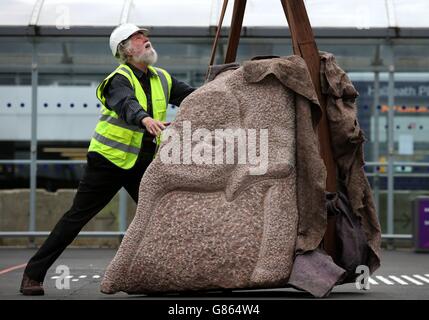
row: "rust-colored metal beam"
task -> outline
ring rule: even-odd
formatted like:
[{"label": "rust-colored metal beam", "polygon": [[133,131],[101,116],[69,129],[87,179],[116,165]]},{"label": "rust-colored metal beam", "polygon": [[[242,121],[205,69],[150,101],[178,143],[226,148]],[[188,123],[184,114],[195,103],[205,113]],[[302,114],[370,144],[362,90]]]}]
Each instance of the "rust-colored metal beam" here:
[{"label": "rust-colored metal beam", "polygon": [[[281,0],[282,5],[287,18],[292,39],[294,53],[301,56],[305,61],[309,70],[318,98],[322,112],[322,116],[318,127],[318,131],[320,147],[320,154],[323,160],[327,170],[326,190],[332,192],[336,192],[336,166],[333,155],[332,150],[331,140],[326,112],[326,98],[322,93],[321,89],[320,68],[320,60],[319,53],[311,26],[303,0]],[[327,227],[324,237],[323,246],[327,253],[335,258],[335,216],[328,216]]]},{"label": "rust-colored metal beam", "polygon": [[244,15],[246,3],[246,0],[235,0],[233,10],[232,17],[227,50],[225,57],[225,63],[231,63],[236,61],[236,55],[239,41],[241,32]]},{"label": "rust-colored metal beam", "polygon": [[331,142],[328,123],[326,115],[326,99],[321,92],[320,69],[320,59],[318,50],[310,23],[308,17],[303,0],[281,0],[288,22],[291,33],[294,51],[295,54],[302,56],[306,63],[310,73],[322,110],[322,118],[319,125],[319,130],[320,152],[325,164],[328,173],[326,186],[326,190],[332,192],[336,192],[336,167],[332,152]]}]

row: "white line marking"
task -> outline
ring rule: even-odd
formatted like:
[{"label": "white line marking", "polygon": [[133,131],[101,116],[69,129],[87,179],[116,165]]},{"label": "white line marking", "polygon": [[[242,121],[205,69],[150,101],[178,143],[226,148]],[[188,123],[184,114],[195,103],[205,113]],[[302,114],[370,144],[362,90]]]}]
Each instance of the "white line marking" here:
[{"label": "white line marking", "polygon": [[424,284],[406,275],[401,275],[401,277],[417,285],[422,285]]},{"label": "white line marking", "polygon": [[51,279],[57,279],[61,276],[52,276]]},{"label": "white line marking", "polygon": [[386,284],[390,285],[394,285],[395,284],[391,281],[382,276],[376,276],[377,279],[378,277],[378,279]]},{"label": "white line marking", "polygon": [[72,279],[73,282],[79,281],[79,279]]},{"label": "white line marking", "polygon": [[370,277],[369,276],[368,280],[370,284],[374,285],[378,285],[378,282],[377,282],[373,279]]},{"label": "white line marking", "polygon": [[407,285],[409,284],[398,277],[390,275],[389,278],[390,278],[402,285]]},{"label": "white line marking", "polygon": [[427,277],[422,276],[420,275],[414,274],[413,276],[418,279],[423,281],[427,283],[429,283],[429,275],[427,275]]},{"label": "white line marking", "polygon": [[93,278],[96,279],[100,278],[100,276],[98,275],[94,275]]},{"label": "white line marking", "polygon": [[78,277],[82,279],[87,277],[87,275],[82,275]]},{"label": "white line marking", "polygon": [[429,279],[424,277],[420,275],[415,274],[414,276],[413,274],[414,277],[427,283],[429,283]]},{"label": "white line marking", "polygon": [[425,274],[426,277],[429,277],[429,274]]},{"label": "white line marking", "polygon": [[69,275],[64,278],[70,279],[73,278],[73,275]]}]

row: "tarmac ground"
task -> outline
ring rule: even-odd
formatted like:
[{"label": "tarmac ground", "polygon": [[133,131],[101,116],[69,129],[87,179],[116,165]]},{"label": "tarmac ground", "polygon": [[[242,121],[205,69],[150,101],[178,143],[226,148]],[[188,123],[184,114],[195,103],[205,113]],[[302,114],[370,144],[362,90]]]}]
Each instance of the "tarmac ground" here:
[{"label": "tarmac ground", "polygon": [[[29,258],[35,253],[34,249],[0,248],[0,300],[18,300],[22,299],[45,300],[82,299],[87,300],[102,299],[162,299],[202,300],[213,299],[231,300],[238,299],[314,299],[310,294],[290,288],[254,290],[215,291],[206,293],[159,296],[131,295],[124,293],[119,293],[112,295],[106,295],[100,292],[99,286],[105,269],[115,254],[116,250],[110,249],[92,249],[68,248],[48,272],[44,283],[45,295],[32,297],[24,296],[19,293],[19,287],[25,265]],[[418,253],[405,249],[383,250],[382,255],[382,265],[369,279],[370,288],[366,290],[358,290],[355,284],[348,284],[335,287],[331,293],[326,299],[343,300],[353,300],[357,299],[366,300],[429,300],[429,253]],[[60,288],[56,286],[58,275],[55,268],[62,265],[68,267],[70,271],[69,278],[69,288]]]}]

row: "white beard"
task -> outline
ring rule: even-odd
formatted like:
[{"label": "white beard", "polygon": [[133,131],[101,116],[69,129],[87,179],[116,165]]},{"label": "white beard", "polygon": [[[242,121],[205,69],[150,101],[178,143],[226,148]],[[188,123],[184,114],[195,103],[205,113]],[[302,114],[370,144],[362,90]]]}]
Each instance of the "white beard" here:
[{"label": "white beard", "polygon": [[158,58],[158,57],[157,53],[154,48],[150,48],[150,50],[147,50],[143,53],[139,55],[135,55],[133,58],[134,61],[138,63],[142,63],[148,65],[152,65],[156,63]]}]

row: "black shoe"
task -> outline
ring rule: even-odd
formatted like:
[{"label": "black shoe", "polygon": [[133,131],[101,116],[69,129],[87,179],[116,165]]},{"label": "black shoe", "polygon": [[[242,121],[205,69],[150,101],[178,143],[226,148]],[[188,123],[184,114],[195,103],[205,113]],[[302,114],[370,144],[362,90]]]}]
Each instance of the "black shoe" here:
[{"label": "black shoe", "polygon": [[20,291],[23,295],[32,296],[44,295],[43,282],[39,282],[31,279],[24,273],[20,289]]}]

